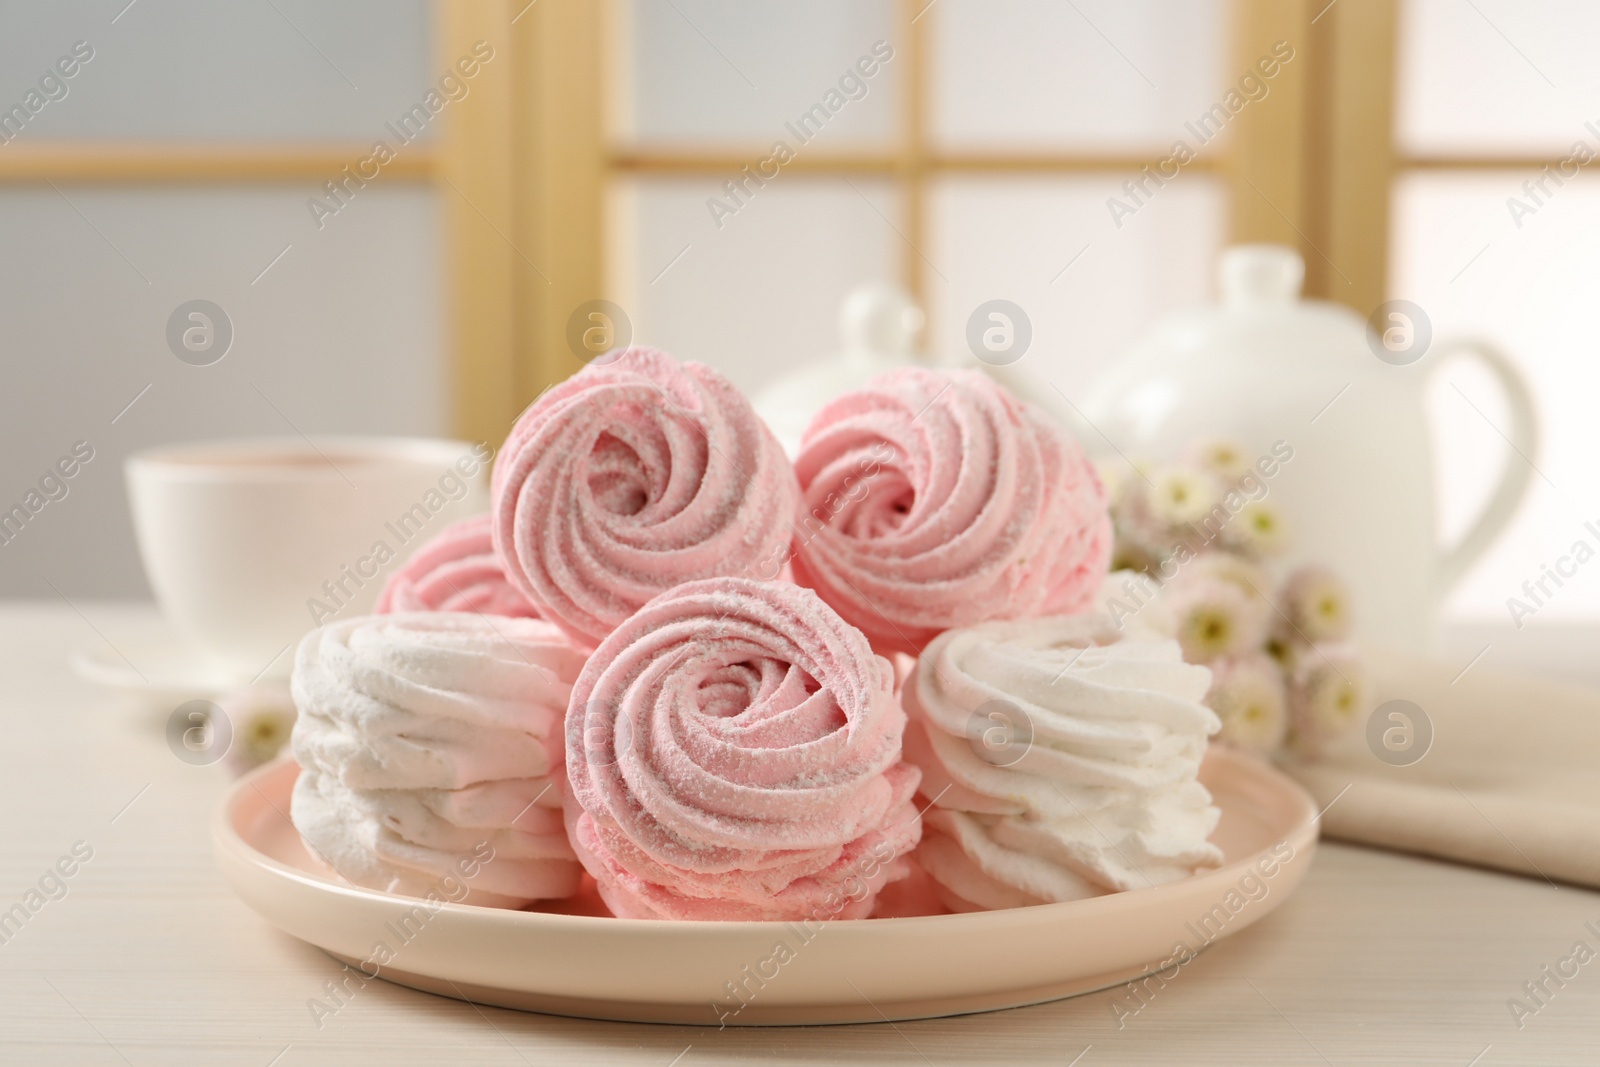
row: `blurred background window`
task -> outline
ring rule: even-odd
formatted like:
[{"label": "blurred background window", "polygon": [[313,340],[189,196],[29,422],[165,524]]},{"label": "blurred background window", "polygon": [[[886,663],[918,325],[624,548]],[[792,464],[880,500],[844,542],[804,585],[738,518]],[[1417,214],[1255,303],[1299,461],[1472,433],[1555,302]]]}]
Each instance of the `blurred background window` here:
[{"label": "blurred background window", "polygon": [[[436,132],[427,129],[319,228],[306,203],[346,166],[360,163],[390,122],[406,114],[434,79],[436,37],[427,0],[289,0],[220,4],[195,0],[4,5],[0,5],[0,299],[7,388],[0,392],[0,478],[8,508],[76,441],[87,441],[95,456],[69,485],[73,520],[5,545],[0,587],[7,596],[147,596],[123,489],[121,458],[145,446],[190,438],[342,433],[448,434],[452,429],[441,269],[440,199],[428,180],[436,173]],[[212,300],[231,320],[233,340],[224,358],[203,368],[179,361],[168,345],[168,320],[180,303]]]},{"label": "blurred background window", "polygon": [[[1421,304],[1439,336],[1477,332],[1503,343],[1533,382],[1549,433],[1539,479],[1513,529],[1452,597],[1457,616],[1500,616],[1506,598],[1599,510],[1583,463],[1600,449],[1587,311],[1600,278],[1591,232],[1600,202],[1588,175],[1536,184],[1583,142],[1600,154],[1600,77],[1584,50],[1600,14],[1576,0],[1016,0],[799,0],[754,4],[725,0],[277,0],[221,5],[189,0],[0,5],[0,168],[0,300],[9,348],[0,477],[23,487],[80,438],[97,451],[75,488],[84,519],[8,548],[0,586],[7,595],[143,595],[118,469],[124,454],[157,441],[239,434],[448,433],[494,442],[538,391],[581,366],[569,329],[598,298],[621,308],[623,336],[717,366],[748,390],[836,349],[839,301],[861,282],[895,280],[928,311],[920,346],[933,357],[958,358],[969,313],[999,297],[1026,308],[1035,332],[1026,374],[1073,398],[1158,314],[1210,295],[1216,253],[1235,240],[1277,240],[1305,256],[1308,292],[1367,312],[1391,295]],[[1494,480],[1507,416],[1492,385],[1465,367],[1441,376],[1434,391],[1445,537],[1456,536]],[[234,326],[229,355],[206,368],[172,358],[167,319],[191,299],[215,301]],[[1550,614],[1600,615],[1600,582],[1582,574]]]},{"label": "blurred background window", "polygon": [[[1592,308],[1600,289],[1600,188],[1579,159],[1600,157],[1600,71],[1587,44],[1600,29],[1600,7],[1572,0],[1410,0],[1401,6],[1394,143],[1401,168],[1394,185],[1389,290],[1428,309],[1437,335],[1472,333],[1497,341],[1513,356],[1531,383],[1545,428],[1544,452],[1528,498],[1511,528],[1458,587],[1446,609],[1459,616],[1504,618],[1506,600],[1584,535],[1583,523],[1600,519],[1600,495],[1591,460],[1600,452],[1600,422],[1593,413],[1600,386]],[[1453,538],[1476,512],[1507,450],[1499,432],[1510,424],[1501,396],[1479,368],[1465,364],[1440,376],[1430,398],[1440,461],[1445,535]],[[1600,580],[1582,572],[1547,606],[1551,618],[1600,616]]]}]

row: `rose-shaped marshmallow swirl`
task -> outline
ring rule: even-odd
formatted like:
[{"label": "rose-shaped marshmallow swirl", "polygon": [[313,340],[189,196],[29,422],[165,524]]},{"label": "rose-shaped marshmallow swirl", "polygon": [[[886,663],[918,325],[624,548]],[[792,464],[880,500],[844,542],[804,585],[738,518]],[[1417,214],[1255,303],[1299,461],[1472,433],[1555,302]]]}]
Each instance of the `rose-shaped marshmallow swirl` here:
[{"label": "rose-shaped marshmallow swirl", "polygon": [[865,631],[878,649],[917,652],[945,628],[991,619],[1070,613],[1084,608],[1105,575],[1112,547],[1106,490],[1075,441],[1038,411],[1019,401],[981,372],[905,368],[885,373],[821,409],[806,432],[796,465],[805,510],[794,548],[794,578],[818,591],[845,619]]},{"label": "rose-shaped marshmallow swirl", "polygon": [[495,543],[509,578],[537,609],[576,640],[591,648],[653,596],[682,582],[724,575],[758,575],[769,560],[781,560],[791,538],[798,491],[790,464],[773,435],[731,383],[710,368],[635,347],[593,363],[537,400],[516,423],[499,457],[492,480]]},{"label": "rose-shaped marshmallow swirl", "polygon": [[468,612],[517,617],[537,617],[537,611],[508,581],[493,546],[491,517],[481,514],[454,523],[424,545],[387,579],[374,610],[377,615],[401,612]]},{"label": "rose-shaped marshmallow swirl", "polygon": [[1209,737],[1221,727],[1216,715],[1201,703],[1211,680],[1207,668],[1184,663],[1176,641],[1122,637],[1107,616],[1091,615],[994,622],[946,632],[924,651],[904,695],[913,721],[908,728],[905,753],[924,770],[922,790],[934,802],[917,860],[941,887],[946,903],[960,911],[1074,899],[1171,881],[1221,861],[1221,853],[1207,840],[1220,814],[1196,776]]},{"label": "rose-shaped marshmallow swirl", "polygon": [[292,799],[291,818],[310,847],[348,881],[368,888],[424,896],[447,876],[460,877],[464,861],[477,870],[467,882],[477,903],[517,905],[536,899],[567,896],[576,890],[581,872],[565,835],[562,719],[584,657],[557,628],[539,620],[441,612],[358,617],[325,626],[305,636],[298,649],[290,688],[299,713],[292,735],[292,751],[303,769]]},{"label": "rose-shaped marshmallow swirl", "polygon": [[920,825],[912,799],[919,775],[900,758],[905,715],[894,693],[893,668],[813,593],[790,584],[723,578],[685,584],[652,600],[601,643],[575,684],[565,729],[570,793],[568,819],[574,845],[614,914],[638,918],[795,920],[864,917],[881,885],[906,872],[903,856],[919,839]]}]

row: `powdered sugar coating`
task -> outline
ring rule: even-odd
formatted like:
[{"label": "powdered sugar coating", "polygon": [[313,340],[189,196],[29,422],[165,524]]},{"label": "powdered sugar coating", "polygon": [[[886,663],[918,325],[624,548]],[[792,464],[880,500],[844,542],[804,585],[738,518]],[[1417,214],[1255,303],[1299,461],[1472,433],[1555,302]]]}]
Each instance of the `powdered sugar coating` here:
[{"label": "powdered sugar coating", "polygon": [[923,770],[926,834],[915,858],[937,883],[946,905],[961,911],[1062,901],[1169,882],[1220,863],[1222,855],[1208,840],[1220,814],[1196,776],[1209,738],[1221,726],[1215,714],[1201,703],[1212,678],[1206,667],[1185,663],[1175,640],[1123,636],[1106,615],[997,621],[946,632],[925,650],[904,693],[909,714],[905,754]]},{"label": "powdered sugar coating", "polygon": [[495,545],[511,581],[539,613],[591,648],[657,593],[687,581],[725,575],[757,575],[768,560],[781,557],[790,540],[798,493],[792,468],[775,438],[743,395],[721,375],[699,363],[682,363],[654,349],[632,348],[592,364],[540,397],[518,420],[500,454],[492,479]]},{"label": "powdered sugar coating", "polygon": [[491,516],[484,514],[457,521],[421,547],[398,569],[388,577],[374,609],[375,614],[430,611],[469,612],[514,617],[537,617],[538,612],[508,580],[493,546]]},{"label": "powdered sugar coating", "polygon": [[865,631],[878,649],[916,653],[944,629],[991,619],[1072,613],[1084,609],[1106,573],[1113,544],[1106,491],[1076,441],[1035,409],[1022,403],[979,371],[903,368],[880,374],[860,390],[842,396],[820,411],[806,432],[796,465],[805,511],[795,546],[794,579],[815,590],[848,621]]},{"label": "powdered sugar coating", "polygon": [[566,727],[570,832],[574,846],[614,914],[637,918],[798,920],[865,916],[882,884],[905,873],[904,855],[919,839],[920,825],[912,799],[920,775],[900,758],[906,717],[894,693],[893,668],[814,594],[795,585],[726,578],[688,583],[655,598],[601,643],[574,686]]},{"label": "powdered sugar coating", "polygon": [[574,893],[582,873],[566,837],[561,813],[564,788],[562,718],[583,657],[555,627],[538,620],[435,612],[356,617],[327,625],[305,636],[298,649],[290,688],[299,713],[292,734],[292,750],[302,769],[292,798],[291,820],[313,850],[349,882],[371,888],[421,897],[461,872],[462,861],[483,861],[469,883],[474,902],[513,906]]}]

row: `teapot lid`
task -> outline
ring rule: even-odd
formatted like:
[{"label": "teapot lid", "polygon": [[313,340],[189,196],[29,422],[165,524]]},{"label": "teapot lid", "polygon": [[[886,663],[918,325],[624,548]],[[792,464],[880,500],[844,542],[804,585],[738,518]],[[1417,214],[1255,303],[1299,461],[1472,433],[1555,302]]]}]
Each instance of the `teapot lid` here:
[{"label": "teapot lid", "polygon": [[840,394],[858,388],[880,372],[916,362],[915,341],[924,324],[924,312],[901,288],[886,282],[870,282],[852,290],[841,305],[839,321],[843,350],[828,358],[807,362],[788,371],[754,397],[753,404],[791,457],[797,456],[803,434],[815,412]]},{"label": "teapot lid", "polygon": [[923,312],[902,289],[885,281],[862,284],[849,293],[840,308],[839,326],[845,352],[872,354],[898,361],[909,361],[913,356],[915,338],[925,324]]},{"label": "teapot lid", "polygon": [[1294,301],[1300,295],[1305,273],[1304,261],[1297,252],[1284,246],[1269,244],[1245,244],[1228,247],[1219,257],[1219,279],[1224,304],[1233,307],[1245,307]]},{"label": "teapot lid", "polygon": [[1349,353],[1366,353],[1366,321],[1344,305],[1325,300],[1301,298],[1300,292],[1305,274],[1304,261],[1295,249],[1275,244],[1245,244],[1228,247],[1219,256],[1218,275],[1221,301],[1181,309],[1162,318],[1133,345],[1133,351],[1172,350],[1195,351],[1221,348],[1268,349],[1282,353],[1312,349]]}]

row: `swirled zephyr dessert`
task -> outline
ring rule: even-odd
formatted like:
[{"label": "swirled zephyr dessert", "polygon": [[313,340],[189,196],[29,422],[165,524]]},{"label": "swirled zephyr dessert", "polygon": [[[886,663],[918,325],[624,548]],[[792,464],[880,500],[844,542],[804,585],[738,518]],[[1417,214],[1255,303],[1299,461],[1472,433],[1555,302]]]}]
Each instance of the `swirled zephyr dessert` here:
[{"label": "swirled zephyr dessert", "polygon": [[765,562],[782,556],[791,539],[798,492],[792,468],[775,438],[737,388],[713,370],[695,363],[681,364],[658,350],[632,348],[604,357],[542,395],[519,419],[500,453],[492,478],[495,544],[510,579],[539,612],[587,648],[595,645],[653,596],[682,582],[717,576],[755,574]]},{"label": "swirled zephyr dessert", "polygon": [[493,546],[490,515],[480,515],[457,521],[418,549],[385,583],[374,610],[376,614],[431,611],[458,611],[517,617],[538,616],[531,603],[509,583]]},{"label": "swirled zephyr dessert", "polygon": [[1112,543],[1107,496],[1092,466],[1068,434],[979,372],[904,368],[885,373],[824,407],[807,428],[796,465],[805,509],[794,547],[794,579],[814,589],[847,620],[865,631],[877,649],[916,653],[944,629],[990,619],[1073,613],[1086,605],[1106,574]]},{"label": "swirled zephyr dessert", "polygon": [[570,833],[579,856],[615,915],[634,918],[803,920],[865,917],[883,885],[908,870],[903,856],[919,839],[919,821],[912,801],[919,773],[900,759],[905,714],[895,696],[891,666],[814,594],[791,584],[727,578],[688,583],[653,599],[601,643],[575,685],[566,725]]},{"label": "swirled zephyr dessert", "polygon": [[1063,901],[1168,882],[1221,863],[1221,852],[1207,841],[1220,815],[1196,777],[1209,737],[1221,727],[1216,715],[1201,703],[1211,681],[1208,668],[1184,663],[1176,641],[1121,638],[1109,618],[1093,615],[996,622],[946,632],[923,652],[904,695],[911,718],[905,756],[924,770],[922,790],[934,806],[924,814],[925,834],[915,858],[933,880],[946,906],[964,912]]},{"label": "swirled zephyr dessert", "polygon": [[424,897],[446,878],[465,878],[474,904],[514,906],[575,893],[582,875],[564,830],[562,717],[583,657],[554,626],[535,620],[449,612],[356,617],[312,631],[299,646],[290,688],[299,712],[292,736],[292,750],[302,769],[292,798],[291,819],[308,845],[344,879],[358,886]]}]

